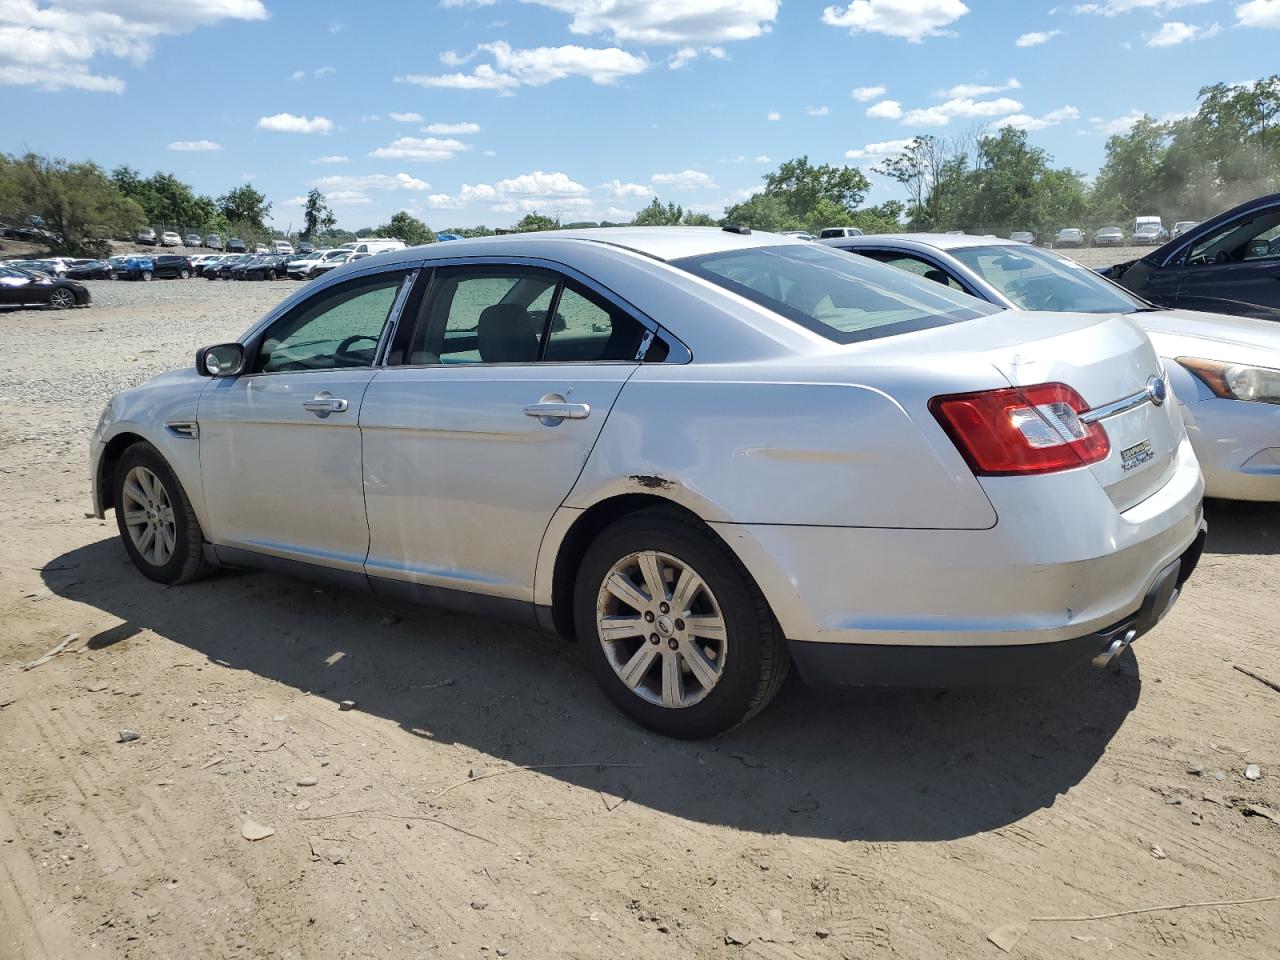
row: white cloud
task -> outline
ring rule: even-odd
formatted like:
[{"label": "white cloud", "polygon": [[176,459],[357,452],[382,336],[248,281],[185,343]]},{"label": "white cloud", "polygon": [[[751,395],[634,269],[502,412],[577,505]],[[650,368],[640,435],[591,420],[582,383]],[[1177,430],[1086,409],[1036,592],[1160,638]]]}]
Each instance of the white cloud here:
[{"label": "white cloud", "polygon": [[703,54],[715,60],[724,60],[729,57],[723,47],[716,46],[696,47],[686,46],[678,49],[668,57],[667,63],[669,68],[674,70],[682,68]]},{"label": "white cloud", "polygon": [[306,76],[306,72],[302,70],[295,70],[290,76],[290,81],[297,81],[302,80]]},{"label": "white cloud", "polygon": [[998,129],[1008,126],[1029,131],[1038,131],[1068,121],[1079,120],[1080,112],[1075,106],[1066,106],[1049,112],[1039,117],[1019,113],[1008,116],[993,122],[991,126]]},{"label": "white cloud", "polygon": [[190,141],[178,141],[172,142],[168,145],[167,149],[171,151],[184,152],[195,152],[218,151],[222,149],[221,145],[213,141],[205,139]]},{"label": "white cloud", "polygon": [[1240,26],[1280,29],[1280,0],[1250,0],[1235,7],[1237,22]]},{"label": "white cloud", "polygon": [[777,111],[770,111],[767,115],[766,119],[771,122],[776,122],[782,120],[782,115]]},{"label": "white cloud", "polygon": [[688,169],[672,173],[659,173],[652,175],[650,179],[653,184],[660,187],[666,187],[680,191],[689,191],[711,189],[715,189],[716,185],[714,179],[706,173],[692,169]]},{"label": "white cloud", "polygon": [[337,70],[331,66],[323,66],[313,71],[314,78],[322,78],[336,74]]},{"label": "white cloud", "polygon": [[337,164],[349,162],[350,158],[344,155],[325,155],[311,160],[310,163],[317,165],[324,165]]},{"label": "white cloud", "polygon": [[594,83],[602,85],[612,84],[623,78],[644,72],[650,65],[647,58],[629,53],[617,48],[587,48],[575,45],[526,49],[515,49],[503,40],[492,43],[480,44],[472,54],[463,57],[451,52],[441,58],[449,65],[459,65],[481,52],[487,52],[494,58],[494,64],[479,64],[471,72],[436,75],[414,74],[398,77],[396,81],[430,87],[462,89],[488,89],[508,93],[521,85],[538,86],[573,76],[586,76]]},{"label": "white cloud", "polygon": [[332,121],[322,116],[317,116],[313,118],[285,113],[281,113],[260,118],[256,125],[258,129],[280,132],[310,134],[316,133],[327,134],[333,129]]},{"label": "white cloud", "polygon": [[467,135],[479,133],[481,129],[480,125],[472,122],[442,123],[436,122],[423,127],[423,132],[447,136],[458,135]]},{"label": "white cloud", "polygon": [[895,100],[883,100],[866,109],[866,115],[871,118],[882,119],[899,119],[902,115],[902,108],[900,102]]},{"label": "white cloud", "polygon": [[421,115],[415,112],[389,112],[388,116],[392,121],[410,123],[420,123],[424,119]]},{"label": "white cloud", "polygon": [[370,158],[432,162],[450,160],[459,152],[470,149],[470,145],[454,139],[401,137],[394,140],[388,146],[377,148],[369,153]]},{"label": "white cloud", "polygon": [[1147,46],[1155,48],[1174,46],[1194,40],[1207,39],[1217,35],[1221,30],[1221,26],[1217,22],[1207,26],[1193,25],[1178,21],[1164,22],[1158,30],[1147,37]]},{"label": "white cloud", "polygon": [[758,163],[770,163],[771,161],[770,156],[762,154],[757,156],[753,158],[753,162]]},{"label": "white cloud", "polygon": [[899,139],[867,144],[859,149],[852,149],[845,152],[845,159],[862,159],[882,157],[901,152],[913,143],[913,138]]},{"label": "white cloud", "polygon": [[968,84],[960,84],[947,89],[937,91],[935,96],[942,98],[974,98],[1017,89],[1021,89],[1022,85],[1016,78],[1010,78],[1006,83],[994,85]]},{"label": "white cloud", "polygon": [[539,170],[530,173],[498,181],[494,186],[500,194],[525,194],[537,196],[553,196],[562,197],[588,194],[588,188],[570,178],[562,172],[547,173]]},{"label": "white cloud", "polygon": [[1099,2],[1079,4],[1072,7],[1071,12],[1075,14],[1094,14],[1111,17],[1138,10],[1147,10],[1162,14],[1177,9],[1202,5],[1212,2],[1212,0],[1103,0]]},{"label": "white cloud", "polygon": [[1044,44],[1048,42],[1055,37],[1061,35],[1063,31],[1058,29],[1046,31],[1035,31],[1022,34],[1015,41],[1016,46],[1022,48],[1032,47]]},{"label": "white cloud", "polygon": [[907,112],[903,119],[903,123],[915,126],[947,126],[952,119],[975,119],[999,116],[1003,114],[1015,114],[1022,110],[1022,103],[1011,98],[999,98],[992,100],[977,100],[966,97],[959,97],[948,100],[940,105],[916,109]]},{"label": "white cloud", "polygon": [[969,8],[960,0],[853,0],[842,10],[837,6],[829,6],[823,11],[822,22],[830,26],[850,29],[851,33],[876,33],[905,39],[913,43],[921,42],[926,37],[942,35],[945,28],[969,12]]},{"label": "white cloud", "polygon": [[806,110],[807,115],[816,117],[827,116],[830,112],[829,107],[824,105],[819,107],[808,107]]},{"label": "white cloud", "polygon": [[424,192],[431,188],[429,183],[406,173],[402,172],[392,175],[384,174],[362,175],[335,175],[318,178],[313,185],[326,192],[356,192],[363,193],[370,190],[395,191]]},{"label": "white cloud", "polygon": [[426,207],[430,209],[456,209],[461,206],[457,199],[447,194],[430,194],[424,202]]},{"label": "white cloud", "polygon": [[1,0],[0,5],[0,85],[23,85],[51,91],[70,88],[96,92],[123,93],[126,83],[117,76],[95,72],[95,60],[113,57],[139,67],[151,58],[157,40],[163,36],[183,34],[226,20],[265,20],[269,15],[261,0],[194,0],[181,4],[127,0]]},{"label": "white cloud", "polygon": [[654,191],[649,185],[625,182],[615,179],[602,185],[601,189],[607,191],[611,196],[619,198],[632,197],[647,197],[653,195]]},{"label": "white cloud", "polygon": [[620,208],[611,206],[603,212],[603,219],[613,222],[628,222],[634,219],[637,212]]},{"label": "white cloud", "polygon": [[1093,125],[1095,132],[1108,136],[1127,134],[1136,122],[1143,118],[1144,112],[1137,110],[1132,110],[1128,113],[1117,118],[1107,119],[1096,116],[1089,118],[1089,122]]},{"label": "white cloud", "polygon": [[851,98],[860,102],[869,102],[882,96],[887,92],[887,88],[883,83],[878,85],[858,87],[853,89],[850,94]]},{"label": "white cloud", "polygon": [[525,0],[571,15],[570,32],[581,35],[604,35],[612,37],[614,41],[656,45],[686,45],[713,44],[754,38],[770,31],[779,9],[779,0]]}]

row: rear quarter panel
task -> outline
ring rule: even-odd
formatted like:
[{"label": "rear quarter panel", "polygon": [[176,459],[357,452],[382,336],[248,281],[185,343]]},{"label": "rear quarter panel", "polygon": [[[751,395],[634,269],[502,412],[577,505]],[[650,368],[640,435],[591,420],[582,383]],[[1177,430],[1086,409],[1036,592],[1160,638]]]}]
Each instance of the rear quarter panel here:
[{"label": "rear quarter panel", "polygon": [[564,506],[583,510],[611,496],[642,491],[681,503],[709,522],[869,527],[983,529],[995,524],[997,515],[959,454],[928,412],[923,394],[908,409],[880,386],[849,382],[849,373],[828,379],[811,368],[805,371],[761,365],[643,366],[622,390],[587,464]]}]

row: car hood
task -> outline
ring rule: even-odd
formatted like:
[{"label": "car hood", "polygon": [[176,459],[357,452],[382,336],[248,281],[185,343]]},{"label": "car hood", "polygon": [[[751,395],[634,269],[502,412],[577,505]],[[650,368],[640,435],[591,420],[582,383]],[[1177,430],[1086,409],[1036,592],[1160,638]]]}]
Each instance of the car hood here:
[{"label": "car hood", "polygon": [[1188,354],[1224,361],[1261,363],[1268,366],[1280,366],[1280,327],[1275,322],[1222,314],[1183,310],[1162,310],[1131,315],[1147,333],[1160,354],[1165,357]]}]

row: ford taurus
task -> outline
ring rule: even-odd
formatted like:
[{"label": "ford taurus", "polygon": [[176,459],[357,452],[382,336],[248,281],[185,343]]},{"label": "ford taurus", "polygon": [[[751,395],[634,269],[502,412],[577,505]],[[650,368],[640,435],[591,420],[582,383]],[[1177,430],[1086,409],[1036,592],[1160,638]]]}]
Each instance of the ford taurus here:
[{"label": "ford taurus", "polygon": [[313,574],[359,589],[538,624],[574,639],[606,694],[635,721],[674,737],[714,736],[757,713],[779,689],[792,661],[810,682],[939,686],[1049,680],[1085,661],[1103,663],[1160,620],[1192,571],[1203,538],[1201,474],[1150,341],[1127,318],[1090,314],[1018,314],[829,247],[744,230],[624,228],[473,239],[396,251],[346,264],[287,298],[236,341],[200,349],[195,364],[114,396],[91,441],[94,511],[114,510],[124,547],[143,574],[165,584],[183,583],[225,564]]}]

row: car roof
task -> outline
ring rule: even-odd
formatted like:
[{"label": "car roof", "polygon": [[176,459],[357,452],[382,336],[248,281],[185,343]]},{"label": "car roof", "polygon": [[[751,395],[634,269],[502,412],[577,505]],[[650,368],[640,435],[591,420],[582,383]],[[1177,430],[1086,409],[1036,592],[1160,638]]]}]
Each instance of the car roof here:
[{"label": "car roof", "polygon": [[[916,244],[942,250],[948,250],[972,247],[997,245],[1026,246],[1018,241],[991,236],[945,234],[935,233],[903,233],[901,234],[878,234],[859,237],[833,238],[858,247],[872,247],[885,242],[906,246],[912,244]],[[817,242],[826,244],[825,239]]]},{"label": "car roof", "polygon": [[688,257],[784,244],[805,245],[807,241],[765,232],[737,233],[714,227],[614,227],[548,231],[464,239],[392,251],[379,255],[379,262],[386,264],[423,259],[512,254],[519,255],[537,255],[537,248],[551,248],[566,241],[599,243],[621,248],[652,258],[667,261]]}]

